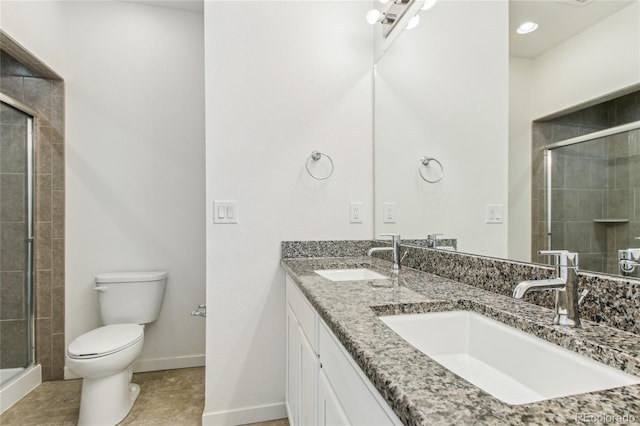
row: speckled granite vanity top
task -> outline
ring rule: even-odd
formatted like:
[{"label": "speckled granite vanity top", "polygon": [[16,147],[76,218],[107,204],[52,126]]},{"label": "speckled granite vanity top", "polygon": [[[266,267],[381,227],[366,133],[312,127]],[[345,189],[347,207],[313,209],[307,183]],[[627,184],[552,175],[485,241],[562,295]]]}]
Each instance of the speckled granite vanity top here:
[{"label": "speckled granite vanity top", "polygon": [[552,312],[548,309],[430,274],[407,268],[401,270],[398,277],[400,286],[395,290],[389,287],[390,280],[333,282],[316,274],[313,270],[364,267],[383,273],[389,273],[390,262],[366,257],[336,258],[283,259],[282,266],[402,421],[407,425],[472,424],[509,424],[640,423],[640,385],[631,386],[560,398],[524,405],[508,405],[460,378],[408,344],[379,320],[377,316],[402,313],[456,310],[472,310],[634,375],[640,376],[640,336],[585,320],[580,330],[551,326]]}]

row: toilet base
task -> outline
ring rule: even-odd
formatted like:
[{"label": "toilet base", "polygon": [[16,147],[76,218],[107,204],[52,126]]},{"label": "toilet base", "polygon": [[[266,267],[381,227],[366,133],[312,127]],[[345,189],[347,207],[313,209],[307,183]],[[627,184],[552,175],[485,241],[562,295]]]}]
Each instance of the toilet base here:
[{"label": "toilet base", "polygon": [[129,413],[140,393],[140,386],[130,382],[132,372],[130,367],[123,371],[113,375],[99,378],[83,378],[78,426],[114,426],[121,422]]}]

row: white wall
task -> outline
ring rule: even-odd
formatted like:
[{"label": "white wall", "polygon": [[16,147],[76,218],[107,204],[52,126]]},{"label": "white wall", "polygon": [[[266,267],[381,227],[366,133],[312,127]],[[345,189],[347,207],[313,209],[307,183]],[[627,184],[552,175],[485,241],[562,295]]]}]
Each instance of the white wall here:
[{"label": "white wall", "polygon": [[[397,207],[396,224],[383,224],[382,214],[376,215],[376,233],[397,232],[404,238],[426,238],[429,233],[444,233],[447,238],[457,238],[459,251],[502,257],[507,255],[507,150],[508,74],[507,1],[443,1],[421,15],[421,22],[416,28],[401,35],[378,63],[376,71],[376,127],[375,140],[376,208],[381,214],[383,202],[395,202]],[[437,158],[444,166],[444,178],[434,185],[423,181],[418,172],[420,158],[424,155]],[[505,214],[503,224],[485,224],[486,204],[503,204]],[[439,171],[436,164],[430,163],[431,178],[435,178]]]},{"label": "white wall", "polygon": [[120,2],[27,2],[2,0],[2,29],[63,76],[66,87],[66,342],[100,324],[96,294],[92,289],[94,276],[100,272],[122,270],[166,269],[170,274],[159,320],[146,327],[144,348],[138,370],[170,368],[203,364],[205,321],[189,315],[195,305],[205,301],[204,170],[204,124],[203,15],[199,14]]},{"label": "white wall", "polygon": [[536,92],[545,94],[534,98],[532,112],[536,118],[594,99],[625,87],[637,84],[640,80],[640,2],[636,2],[589,29],[539,56],[532,62],[534,83],[533,87]]},{"label": "white wall", "polygon": [[532,181],[531,124],[532,106],[536,93],[531,86],[531,60],[512,57],[510,61],[509,90],[509,138],[508,159],[509,203],[508,258],[514,260],[531,261],[531,211]]},{"label": "white wall", "polygon": [[[512,60],[510,80],[510,97],[520,102],[511,101],[509,146],[510,168],[509,190],[510,196],[510,231],[509,258],[530,261],[531,233],[531,172],[525,173],[525,160],[530,167],[531,155],[531,121],[598,98],[630,86],[640,83],[640,3],[636,2],[605,20],[530,61],[519,59]],[[528,195],[521,191],[529,191]]]},{"label": "white wall", "polygon": [[[284,277],[279,265],[281,240],[346,239],[368,239],[372,238],[371,59],[371,28],[363,21],[369,5],[359,1],[305,2],[205,2],[206,137],[207,181],[207,351],[205,424],[239,424],[285,416],[284,401],[285,358]],[[332,155],[336,167],[333,176],[325,181],[316,181],[306,174],[304,164],[313,149]],[[240,224],[235,225],[213,225],[212,206],[215,199],[238,200]],[[348,205],[351,200],[364,202],[364,224],[349,224]]]}]

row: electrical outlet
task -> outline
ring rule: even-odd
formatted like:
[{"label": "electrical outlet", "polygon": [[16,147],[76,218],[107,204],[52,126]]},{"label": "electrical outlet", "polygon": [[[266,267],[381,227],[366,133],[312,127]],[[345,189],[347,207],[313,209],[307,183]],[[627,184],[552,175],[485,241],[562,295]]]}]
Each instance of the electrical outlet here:
[{"label": "electrical outlet", "polygon": [[362,216],[363,214],[362,209],[363,203],[361,202],[353,202],[353,200],[350,204],[350,223],[363,223],[363,219]]}]

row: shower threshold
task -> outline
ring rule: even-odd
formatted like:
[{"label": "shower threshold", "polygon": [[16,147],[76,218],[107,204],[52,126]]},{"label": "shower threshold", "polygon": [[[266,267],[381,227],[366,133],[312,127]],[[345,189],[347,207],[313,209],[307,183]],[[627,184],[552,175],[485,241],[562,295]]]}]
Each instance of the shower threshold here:
[{"label": "shower threshold", "polygon": [[[39,385],[42,383],[41,367],[38,363],[37,365],[32,365],[23,370],[23,372],[9,379],[6,383],[4,382],[5,370],[2,370],[2,376],[3,382],[0,388],[0,415],[29,393]],[[18,369],[10,369],[14,370]]]}]

